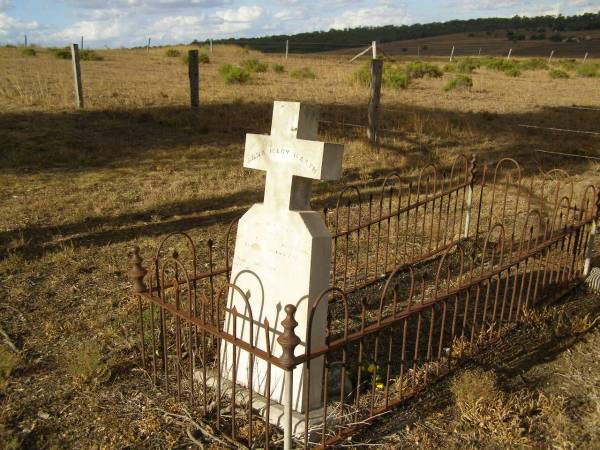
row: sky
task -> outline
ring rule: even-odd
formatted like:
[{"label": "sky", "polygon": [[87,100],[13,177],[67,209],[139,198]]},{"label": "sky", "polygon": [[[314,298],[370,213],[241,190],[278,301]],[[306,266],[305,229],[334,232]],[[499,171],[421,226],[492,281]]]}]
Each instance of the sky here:
[{"label": "sky", "polygon": [[363,26],[396,25],[485,17],[510,17],[517,14],[529,16],[551,14],[571,15],[600,10],[600,0],[565,0],[558,2],[551,0],[407,0],[403,1],[385,0],[314,0],[310,1],[290,0],[87,0],[0,0],[0,44],[22,43],[26,33],[30,44],[61,46],[78,41],[83,34],[86,47],[128,47],[145,45],[149,36],[154,44],[187,43],[195,39],[201,40],[234,37],[249,37]]}]

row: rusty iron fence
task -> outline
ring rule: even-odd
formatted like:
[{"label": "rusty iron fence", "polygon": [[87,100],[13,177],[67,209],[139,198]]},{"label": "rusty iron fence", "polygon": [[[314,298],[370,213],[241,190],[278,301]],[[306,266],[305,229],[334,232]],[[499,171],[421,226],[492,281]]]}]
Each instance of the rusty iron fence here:
[{"label": "rusty iron fence", "polygon": [[[139,300],[140,348],[142,363],[157,385],[189,403],[197,414],[242,447],[257,448],[327,446],[336,444],[456,367],[464,359],[493,344],[542,301],[562,295],[579,282],[588,270],[600,204],[600,192],[593,186],[576,186],[564,171],[554,170],[525,182],[518,162],[507,158],[476,174],[475,161],[460,157],[445,177],[433,165],[421,171],[412,185],[396,175],[387,177],[373,195],[353,186],[341,192],[335,209],[324,213],[333,238],[331,287],[312,301],[306,336],[297,336],[294,299],[287,299],[281,325],[258,320],[246,295],[228,281],[235,223],[228,228],[221,246],[209,240],[201,253],[186,233],[171,234],[161,242],[148,272],[137,247],[130,253],[130,277]],[[326,343],[320,348],[310,348],[313,316],[320,302],[328,302]],[[314,406],[303,411],[292,411],[292,373],[296,367],[303,366],[304,404]],[[234,328],[228,331],[223,323],[231,290],[238,290],[246,305],[245,311],[232,310]],[[256,359],[268,364],[257,392],[243,386],[256,386],[252,368]],[[281,405],[269,397],[275,383],[290,386]],[[248,373],[240,380],[235,366],[236,354],[250,359]],[[225,374],[221,362],[224,346],[231,346],[234,368]],[[238,317],[247,317],[253,325],[246,341],[236,327]],[[311,376],[322,379],[321,392],[310,392]],[[277,339],[283,354],[272,354],[271,345]],[[167,256],[167,251],[177,240],[185,243]],[[267,344],[265,349],[255,345],[260,334]]]}]

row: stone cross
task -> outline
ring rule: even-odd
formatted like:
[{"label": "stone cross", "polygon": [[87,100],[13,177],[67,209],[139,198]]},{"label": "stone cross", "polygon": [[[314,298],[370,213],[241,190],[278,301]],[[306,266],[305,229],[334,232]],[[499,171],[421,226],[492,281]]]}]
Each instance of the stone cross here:
[{"label": "stone cross", "polygon": [[247,134],[244,161],[244,167],[266,171],[264,205],[271,209],[310,210],[310,197],[312,180],[334,180],[340,178],[342,149],[341,145],[316,142],[318,127],[318,108],[291,102],[275,102],[270,136],[251,134]]},{"label": "stone cross", "polygon": [[[238,317],[235,327],[237,338],[249,342],[252,328],[255,346],[263,350],[268,349],[262,322],[267,318],[270,326],[270,346],[272,354],[278,357],[282,353],[276,338],[283,332],[281,322],[285,317],[284,308],[287,303],[296,305],[296,333],[303,341],[296,349],[297,354],[304,353],[309,307],[318,295],[328,288],[331,256],[331,237],[319,213],[310,209],[311,180],[334,180],[341,176],[343,146],[317,141],[318,111],[315,107],[295,102],[274,102],[271,136],[247,134],[244,161],[244,167],[266,171],[264,202],[253,206],[239,221],[230,281],[249,297],[253,323],[245,303],[237,290],[231,290],[228,300],[228,309],[237,308]],[[294,370],[294,409],[300,412],[320,406],[321,399],[323,358],[311,362],[311,380],[309,404],[304,404],[302,366]],[[247,352],[235,349],[236,370],[233,374],[233,347],[225,344],[222,350],[222,371],[225,377],[236,380],[238,384],[248,386],[248,376],[251,360]],[[316,311],[310,343],[315,348],[324,345],[327,316],[327,301],[322,301]],[[252,368],[252,389],[265,396],[267,363],[255,357]],[[270,393],[272,399],[281,402],[283,393],[283,371],[272,365]],[[229,311],[224,319],[226,332],[233,333],[233,315]]]}]

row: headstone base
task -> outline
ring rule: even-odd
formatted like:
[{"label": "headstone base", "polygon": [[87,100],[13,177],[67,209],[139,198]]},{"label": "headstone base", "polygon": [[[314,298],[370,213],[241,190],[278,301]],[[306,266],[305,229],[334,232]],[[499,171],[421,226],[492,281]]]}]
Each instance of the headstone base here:
[{"label": "headstone base", "polygon": [[[269,423],[283,429],[284,421],[284,405],[271,399],[270,404]],[[309,411],[309,440],[311,440],[311,435],[320,435],[321,425],[323,421],[323,408],[317,408]],[[216,390],[218,385],[218,379],[217,374],[214,369],[206,371],[206,382],[204,379],[204,375],[203,371],[197,369],[194,373],[194,380],[201,384],[206,384],[207,389],[212,389]],[[306,414],[295,411],[292,411],[292,432],[295,438],[303,438],[306,421]],[[259,412],[262,416],[266,418],[267,412],[267,398],[253,391],[252,396],[252,407]],[[238,402],[247,403],[249,398],[249,391],[246,387],[236,384],[236,398]],[[232,391],[232,382],[222,377],[221,380],[221,395],[226,398],[230,398]]]}]

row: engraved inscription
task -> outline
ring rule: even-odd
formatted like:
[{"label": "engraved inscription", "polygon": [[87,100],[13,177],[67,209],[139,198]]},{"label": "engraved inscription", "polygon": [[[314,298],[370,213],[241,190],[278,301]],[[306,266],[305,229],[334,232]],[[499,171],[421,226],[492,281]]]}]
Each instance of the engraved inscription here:
[{"label": "engraved inscription", "polygon": [[299,163],[310,170],[315,175],[319,172],[316,164],[304,155],[302,155],[298,150],[282,147],[274,146],[270,146],[266,149],[261,149],[249,155],[246,162],[251,163],[259,159],[280,162],[284,163],[290,161],[294,161]]}]

